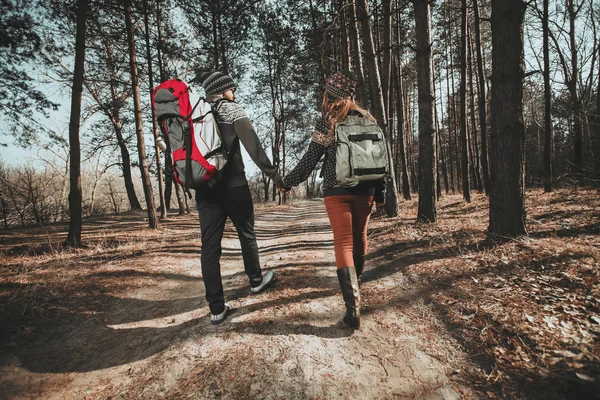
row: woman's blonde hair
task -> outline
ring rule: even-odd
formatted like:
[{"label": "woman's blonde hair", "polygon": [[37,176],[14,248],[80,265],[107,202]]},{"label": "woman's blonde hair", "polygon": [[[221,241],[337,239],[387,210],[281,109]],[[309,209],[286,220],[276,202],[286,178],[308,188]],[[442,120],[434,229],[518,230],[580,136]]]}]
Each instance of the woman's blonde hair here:
[{"label": "woman's blonde hair", "polygon": [[366,118],[374,122],[375,122],[375,118],[365,109],[361,107],[358,103],[351,99],[347,98],[333,101],[329,101],[327,93],[324,91],[322,107],[322,111],[326,121],[327,121],[330,132],[334,131],[336,124],[344,120],[350,111],[356,111],[363,115]]}]

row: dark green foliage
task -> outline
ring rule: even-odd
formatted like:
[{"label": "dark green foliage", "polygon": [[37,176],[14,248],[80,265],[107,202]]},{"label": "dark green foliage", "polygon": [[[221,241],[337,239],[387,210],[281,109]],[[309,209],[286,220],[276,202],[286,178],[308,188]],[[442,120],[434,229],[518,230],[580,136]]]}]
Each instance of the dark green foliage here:
[{"label": "dark green foliage", "polygon": [[[11,128],[7,130],[21,140],[21,144],[27,143],[35,130],[40,128],[33,113],[38,112],[45,116],[48,109],[57,109],[58,105],[47,98],[45,93],[38,88],[35,77],[39,71],[35,72],[35,67],[44,60],[43,54],[57,50],[54,42],[46,36],[41,24],[41,17],[36,11],[36,2],[24,0],[0,0],[0,56],[3,61],[0,65],[0,113]],[[31,129],[32,124],[37,128]]]}]

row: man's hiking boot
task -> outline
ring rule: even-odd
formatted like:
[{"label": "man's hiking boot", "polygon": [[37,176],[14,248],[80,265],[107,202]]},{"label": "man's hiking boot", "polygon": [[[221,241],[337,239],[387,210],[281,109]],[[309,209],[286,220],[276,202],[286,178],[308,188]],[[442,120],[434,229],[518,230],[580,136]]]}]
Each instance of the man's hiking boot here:
[{"label": "man's hiking boot", "polygon": [[217,325],[223,322],[228,314],[230,312],[231,308],[226,302],[224,306],[224,310],[222,313],[215,315],[211,313],[210,320],[211,324],[213,325]]},{"label": "man's hiking boot", "polygon": [[263,273],[261,282],[257,284],[254,283],[256,282],[251,282],[251,292],[255,294],[261,293],[263,291],[270,286],[274,279],[274,275],[273,271],[269,270]]},{"label": "man's hiking boot", "polygon": [[344,267],[336,270],[346,308],[346,313],[343,319],[344,323],[349,327],[354,330],[360,329],[360,294],[357,276],[355,267]]}]

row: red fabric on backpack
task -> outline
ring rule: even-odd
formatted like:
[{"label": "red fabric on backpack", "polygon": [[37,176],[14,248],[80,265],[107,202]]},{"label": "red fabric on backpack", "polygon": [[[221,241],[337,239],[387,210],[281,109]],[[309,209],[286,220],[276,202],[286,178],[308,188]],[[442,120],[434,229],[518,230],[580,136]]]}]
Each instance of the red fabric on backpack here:
[{"label": "red fabric on backpack", "polygon": [[[189,93],[189,86],[184,82],[178,79],[172,79],[164,82],[157,86],[153,92],[152,97],[153,108],[155,105],[154,97],[158,90],[165,89],[172,93],[175,98],[178,99],[179,113],[181,117],[187,119],[190,127],[191,143],[191,160],[200,163],[207,171],[203,179],[208,182],[216,171],[214,166],[207,162],[198,149],[195,139],[194,130],[194,126],[191,115],[193,110],[190,100]],[[174,175],[177,182],[183,186],[184,184],[180,178],[175,166],[176,161],[185,160],[187,155],[184,147],[177,149],[172,149],[172,160]],[[163,123],[163,131],[168,133],[167,126]]]}]

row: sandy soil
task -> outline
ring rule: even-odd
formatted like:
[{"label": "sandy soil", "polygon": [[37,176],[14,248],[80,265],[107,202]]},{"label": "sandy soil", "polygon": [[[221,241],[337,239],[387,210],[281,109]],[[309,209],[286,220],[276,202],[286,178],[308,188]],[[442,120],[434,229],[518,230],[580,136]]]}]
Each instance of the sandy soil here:
[{"label": "sandy soil", "polygon": [[[0,368],[0,398],[31,399],[153,398],[244,399],[451,399],[479,397],[465,384],[466,371],[475,368],[421,293],[425,284],[416,276],[405,273],[393,254],[378,257],[376,244],[367,265],[362,288],[362,330],[353,333],[340,324],[344,309],[335,271],[332,236],[322,201],[317,200],[258,210],[256,222],[262,266],[275,272],[276,282],[268,291],[258,295],[251,294],[243,268],[237,235],[229,223],[223,242],[222,272],[226,298],[235,311],[221,326],[210,325],[200,272],[199,252],[201,247],[196,214],[169,218],[159,233],[149,233],[139,221],[139,215],[87,222],[87,231],[106,239],[101,249],[72,254],[52,253],[50,236],[63,234],[65,226],[35,234],[17,230],[2,233],[3,244],[10,239],[12,251],[5,250],[4,280],[0,282],[3,292]],[[44,249],[39,255],[19,256],[18,249]],[[141,244],[127,246],[128,240],[139,235],[147,236]],[[405,260],[413,265],[428,261],[418,256]],[[390,222],[375,220],[373,226],[382,230]],[[120,238],[108,233],[120,231]]]}]

